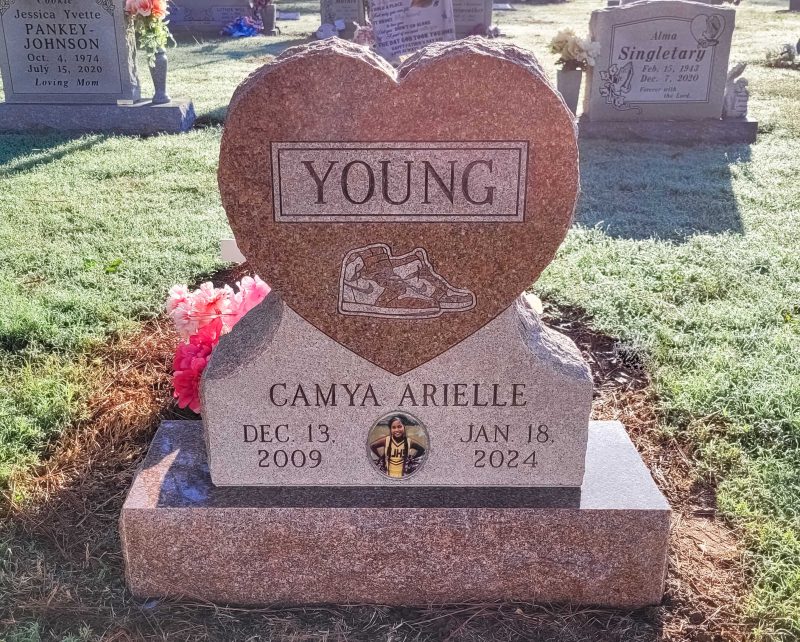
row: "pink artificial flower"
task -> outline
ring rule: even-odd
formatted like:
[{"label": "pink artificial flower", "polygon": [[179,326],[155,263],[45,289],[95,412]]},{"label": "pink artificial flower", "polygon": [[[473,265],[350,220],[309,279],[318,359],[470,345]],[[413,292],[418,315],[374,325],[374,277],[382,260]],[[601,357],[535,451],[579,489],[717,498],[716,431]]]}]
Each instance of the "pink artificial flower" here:
[{"label": "pink artificial flower", "polygon": [[179,345],[173,361],[173,383],[174,391],[173,395],[178,401],[178,406],[182,408],[188,407],[196,413],[200,413],[200,404],[199,389],[201,376],[209,360],[214,347],[219,341],[223,328],[222,320],[217,318],[190,337],[189,342]]},{"label": "pink artificial flower", "polygon": [[270,287],[258,277],[247,276],[238,282],[236,293],[227,285],[222,288],[214,288],[211,282],[203,283],[198,290],[191,292],[185,285],[177,285],[170,289],[166,305],[167,311],[180,335],[186,342],[178,346],[173,362],[173,378],[174,396],[178,401],[178,406],[184,408],[188,407],[196,413],[200,412],[199,388],[202,374],[222,334],[229,332],[238,321],[268,295]]},{"label": "pink artificial flower", "polygon": [[177,285],[170,289],[166,305],[167,312],[181,337],[186,340],[193,334],[197,332],[197,321],[193,319],[191,314],[192,308],[192,295],[185,285]]},{"label": "pink artificial flower", "polygon": [[177,284],[169,290],[168,297],[166,304],[167,312],[170,313],[174,311],[178,306],[188,304],[191,295],[186,285]]},{"label": "pink artificial flower", "polygon": [[232,315],[230,319],[230,327],[232,327],[248,312],[264,300],[270,291],[270,286],[257,276],[253,277],[247,276],[237,283],[238,292],[234,295],[232,305]]},{"label": "pink artificial flower", "polygon": [[[231,305],[234,294],[232,289],[226,285],[222,288],[215,288],[211,282],[205,282],[192,295],[192,303],[191,316],[196,322],[199,330],[216,318],[223,318],[232,314]],[[230,323],[227,328],[230,329]]]},{"label": "pink artificial flower", "polygon": [[147,17],[151,15],[153,9],[152,0],[126,0],[125,7],[126,12],[132,15],[141,15]]}]

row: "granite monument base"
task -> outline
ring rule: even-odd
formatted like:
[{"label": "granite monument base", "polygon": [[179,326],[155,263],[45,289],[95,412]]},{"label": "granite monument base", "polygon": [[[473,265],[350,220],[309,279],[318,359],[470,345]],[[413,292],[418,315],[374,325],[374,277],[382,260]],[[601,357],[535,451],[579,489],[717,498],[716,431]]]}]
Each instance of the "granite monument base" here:
[{"label": "granite monument base", "polygon": [[174,100],[165,104],[154,105],[149,101],[141,101],[131,104],[60,104],[0,103],[0,131],[9,132],[34,131],[59,131],[77,133],[102,132],[136,135],[148,135],[160,133],[181,133],[191,128],[195,120],[194,106],[190,100]]},{"label": "granite monument base", "polygon": [[579,121],[579,137],[586,139],[600,138],[617,141],[635,141],[686,144],[751,144],[756,141],[758,126],[758,122],[749,118],[709,119],[690,121],[592,121],[586,116],[582,116]]},{"label": "granite monument base", "polygon": [[661,602],[667,565],[670,511],[620,422],[590,423],[585,479],[582,488],[480,488],[458,489],[394,487],[364,488],[342,487],[213,487],[208,471],[201,421],[163,422],[137,475],[121,512],[120,527],[128,584],[138,597],[172,597],[241,605],[343,603],[410,605],[496,601],[562,602],[632,608]]}]

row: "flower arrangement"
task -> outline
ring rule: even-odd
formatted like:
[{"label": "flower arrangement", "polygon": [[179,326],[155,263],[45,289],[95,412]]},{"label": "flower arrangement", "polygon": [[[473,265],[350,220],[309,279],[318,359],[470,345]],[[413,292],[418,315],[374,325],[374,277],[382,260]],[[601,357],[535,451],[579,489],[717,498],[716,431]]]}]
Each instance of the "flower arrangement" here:
[{"label": "flower arrangement", "polygon": [[262,32],[264,28],[262,21],[248,16],[240,16],[221,30],[220,35],[227,35],[235,38],[242,37],[248,37],[255,36]]},{"label": "flower arrangement", "polygon": [[786,68],[800,68],[800,40],[796,46],[788,42],[777,48],[768,50],[765,55],[765,63],[767,67]]},{"label": "flower arrangement", "polygon": [[191,291],[184,285],[177,285],[170,289],[166,305],[167,311],[183,341],[178,347],[173,362],[173,394],[181,408],[189,408],[196,413],[200,413],[199,385],[201,376],[220,337],[230,331],[239,320],[266,297],[270,290],[269,286],[257,276],[249,276],[236,283],[236,292],[229,286],[215,288],[211,282],[203,283],[197,290]]},{"label": "flower arrangement", "polygon": [[550,41],[550,52],[560,55],[556,65],[561,65],[565,71],[585,69],[590,66],[594,66],[601,50],[599,43],[593,42],[588,38],[581,38],[571,29],[563,29]]},{"label": "flower arrangement", "polygon": [[140,48],[147,52],[149,64],[154,67],[156,52],[165,48],[170,41],[175,42],[173,36],[169,30],[167,17],[168,13],[166,0],[126,0],[125,9],[132,23]]}]

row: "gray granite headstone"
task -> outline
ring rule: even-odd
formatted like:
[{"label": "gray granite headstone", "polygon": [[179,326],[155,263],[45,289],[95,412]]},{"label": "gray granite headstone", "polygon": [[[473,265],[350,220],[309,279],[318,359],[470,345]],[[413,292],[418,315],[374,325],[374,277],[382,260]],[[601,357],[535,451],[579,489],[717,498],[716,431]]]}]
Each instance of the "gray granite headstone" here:
[{"label": "gray granite headstone", "polygon": [[135,62],[133,35],[127,28],[123,0],[0,0],[0,64],[6,103],[111,103],[139,100],[140,91]]},{"label": "gray granite headstone", "polygon": [[453,7],[456,37],[463,38],[470,35],[485,35],[492,22],[493,0],[453,0]]},{"label": "gray granite headstone", "polygon": [[232,22],[243,16],[252,16],[252,10],[247,0],[174,0],[170,5],[170,27],[177,32],[183,32],[213,35],[219,34],[222,29]]},{"label": "gray granite headstone", "polygon": [[[592,388],[590,370],[572,341],[544,326],[523,298],[470,337],[407,375],[397,377],[358,357],[309,324],[273,293],[221,339],[203,376],[201,393],[211,476],[216,485],[315,486],[378,486],[397,483],[407,486],[505,486],[578,487],[582,483]],[[387,453],[390,425],[401,418],[408,467],[393,471]]]},{"label": "gray granite headstone", "polygon": [[736,10],[702,3],[679,0],[646,0],[623,6],[598,10],[591,13],[590,32],[592,39],[600,43],[601,52],[588,78],[586,111],[592,121],[611,120],[699,120],[721,116]]},{"label": "gray granite headstone", "polygon": [[337,20],[343,20],[345,24],[345,29],[338,34],[341,38],[352,39],[355,30],[354,23],[361,25],[365,25],[365,8],[363,0],[321,0],[320,7],[322,24],[329,24],[333,25]]}]

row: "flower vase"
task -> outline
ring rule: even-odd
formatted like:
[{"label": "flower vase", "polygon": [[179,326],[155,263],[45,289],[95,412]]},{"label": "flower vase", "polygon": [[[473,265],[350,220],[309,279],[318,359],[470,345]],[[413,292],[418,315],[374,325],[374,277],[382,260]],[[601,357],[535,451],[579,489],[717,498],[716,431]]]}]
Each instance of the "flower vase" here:
[{"label": "flower vase", "polygon": [[154,86],[154,95],[151,102],[155,105],[169,103],[171,99],[166,92],[166,84],[168,64],[166,53],[164,49],[158,49],[155,54],[155,59],[154,64],[150,66],[150,71]]},{"label": "flower vase", "polygon": [[582,79],[582,70],[557,70],[557,88],[568,107],[574,115],[576,114]]}]

